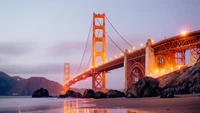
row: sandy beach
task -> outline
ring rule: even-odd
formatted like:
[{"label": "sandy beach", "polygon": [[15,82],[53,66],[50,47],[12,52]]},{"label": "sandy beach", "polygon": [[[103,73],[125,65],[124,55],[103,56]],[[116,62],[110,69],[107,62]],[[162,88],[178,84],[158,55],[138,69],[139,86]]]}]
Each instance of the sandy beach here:
[{"label": "sandy beach", "polygon": [[121,98],[103,99],[95,99],[90,102],[91,103],[96,104],[96,108],[111,109],[118,109],[116,108],[123,109],[133,109],[126,112],[129,113],[170,113],[200,113],[200,94],[191,94],[189,95],[176,95],[176,98],[162,98],[158,97],[144,98]]}]

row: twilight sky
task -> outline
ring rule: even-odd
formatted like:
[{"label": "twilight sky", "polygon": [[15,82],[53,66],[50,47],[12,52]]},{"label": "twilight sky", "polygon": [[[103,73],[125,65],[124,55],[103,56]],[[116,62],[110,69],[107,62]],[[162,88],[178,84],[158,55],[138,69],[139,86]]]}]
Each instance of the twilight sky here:
[{"label": "twilight sky", "polygon": [[[144,44],[149,37],[156,41],[162,40],[165,36],[169,37],[177,35],[182,31],[196,30],[200,30],[200,13],[199,0],[138,0],[140,1],[132,0],[107,0],[103,0],[99,1],[95,0],[36,0],[29,1],[23,0],[6,0],[4,1],[0,1],[0,70],[14,76],[20,76],[26,78],[34,76],[39,76],[62,83],[63,75],[63,63],[68,61],[71,65],[71,72],[73,76],[76,72],[82,56],[92,18],[93,12],[100,13],[105,13],[117,30],[134,46],[139,47],[140,42]],[[122,89],[123,87],[123,68],[121,68],[110,72],[107,77],[107,88]],[[124,49],[128,47],[122,43],[119,37],[114,31],[108,23],[106,23],[106,30],[111,37]],[[87,81],[83,81],[74,85],[73,87],[86,88],[91,88],[91,77]],[[91,38],[90,36],[89,44],[85,58],[81,70],[84,70],[91,53]],[[113,51],[109,51],[108,57],[121,54],[119,51]],[[110,49],[115,47],[111,44],[108,44]]]}]

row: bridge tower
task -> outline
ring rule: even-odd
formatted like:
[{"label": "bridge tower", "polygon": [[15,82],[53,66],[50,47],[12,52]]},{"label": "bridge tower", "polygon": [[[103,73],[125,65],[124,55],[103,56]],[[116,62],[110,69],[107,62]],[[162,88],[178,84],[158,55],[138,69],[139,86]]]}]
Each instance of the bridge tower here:
[{"label": "bridge tower", "polygon": [[64,63],[64,69],[63,82],[63,91],[62,89],[61,94],[65,94],[69,87],[66,85],[67,82],[70,78],[70,64],[68,63]]},{"label": "bridge tower", "polygon": [[[92,65],[93,69],[92,82],[92,89],[95,91],[100,90],[104,92],[106,91],[106,72],[103,72],[99,73],[95,71],[95,66],[96,68],[97,63],[96,61],[98,57],[100,57],[102,61],[102,63],[106,63],[106,46],[105,29],[105,13],[101,14],[97,14],[93,13],[93,33],[92,38],[93,36],[92,41]],[[97,49],[97,43],[100,44],[101,44],[101,49],[99,52]],[[102,21],[102,24],[100,25],[97,24],[98,20],[99,19],[103,20]],[[99,33],[101,33],[99,37],[97,33],[98,32],[95,32],[99,30],[103,31]]]}]

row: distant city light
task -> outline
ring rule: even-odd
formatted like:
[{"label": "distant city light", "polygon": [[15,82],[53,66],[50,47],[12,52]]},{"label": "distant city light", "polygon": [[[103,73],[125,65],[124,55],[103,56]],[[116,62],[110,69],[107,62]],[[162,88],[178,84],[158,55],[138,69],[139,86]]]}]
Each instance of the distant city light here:
[{"label": "distant city light", "polygon": [[141,42],[140,46],[143,47],[143,44]]}]

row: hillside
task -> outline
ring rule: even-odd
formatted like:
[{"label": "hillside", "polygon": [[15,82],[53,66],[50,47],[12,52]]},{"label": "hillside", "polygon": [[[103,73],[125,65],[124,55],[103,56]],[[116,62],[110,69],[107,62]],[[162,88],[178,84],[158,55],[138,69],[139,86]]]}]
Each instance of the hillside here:
[{"label": "hillside", "polygon": [[58,95],[60,92],[62,88],[62,87],[59,83],[52,81],[49,80],[43,77],[33,77],[26,79],[17,76],[13,77],[12,77],[3,72],[0,72],[0,95],[24,95],[22,96],[28,95],[32,95],[33,92],[38,89],[42,87],[48,90],[51,96],[52,95]]}]

